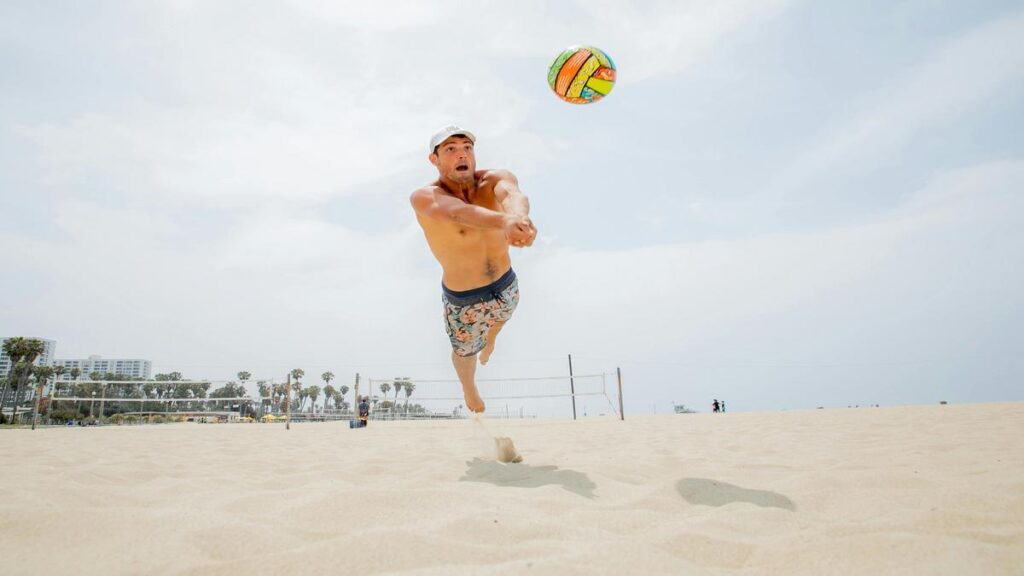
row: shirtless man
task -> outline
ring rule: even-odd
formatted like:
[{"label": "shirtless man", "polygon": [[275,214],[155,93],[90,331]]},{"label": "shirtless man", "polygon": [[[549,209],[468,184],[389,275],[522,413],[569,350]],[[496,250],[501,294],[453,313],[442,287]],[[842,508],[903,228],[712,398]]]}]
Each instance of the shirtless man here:
[{"label": "shirtless man", "polygon": [[431,137],[429,161],[438,169],[439,177],[436,181],[415,191],[410,198],[430,249],[443,268],[442,289],[446,328],[453,350],[451,358],[463,388],[466,407],[479,414],[486,408],[474,383],[477,355],[481,365],[486,364],[494,349],[495,339],[516,308],[519,299],[518,284],[510,263],[509,246],[527,247],[533,244],[537,231],[529,217],[529,201],[519,189],[516,177],[507,170],[477,170],[474,151],[475,135],[459,126],[447,126]]}]

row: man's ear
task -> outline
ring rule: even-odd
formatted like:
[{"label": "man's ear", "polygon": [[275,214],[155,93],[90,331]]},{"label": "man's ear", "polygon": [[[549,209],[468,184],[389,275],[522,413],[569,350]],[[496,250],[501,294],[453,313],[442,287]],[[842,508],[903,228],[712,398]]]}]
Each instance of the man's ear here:
[{"label": "man's ear", "polygon": [[433,166],[437,167],[438,165],[439,159],[436,153],[431,153],[428,157],[428,159]]}]

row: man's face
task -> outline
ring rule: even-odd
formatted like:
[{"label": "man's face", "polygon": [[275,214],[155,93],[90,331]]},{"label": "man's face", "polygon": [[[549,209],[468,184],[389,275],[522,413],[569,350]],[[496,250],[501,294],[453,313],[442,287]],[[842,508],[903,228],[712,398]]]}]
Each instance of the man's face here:
[{"label": "man's face", "polygon": [[430,155],[430,161],[438,168],[439,174],[443,177],[458,183],[470,183],[474,181],[475,165],[474,143],[466,136],[456,135],[445,140],[437,147],[436,152]]}]

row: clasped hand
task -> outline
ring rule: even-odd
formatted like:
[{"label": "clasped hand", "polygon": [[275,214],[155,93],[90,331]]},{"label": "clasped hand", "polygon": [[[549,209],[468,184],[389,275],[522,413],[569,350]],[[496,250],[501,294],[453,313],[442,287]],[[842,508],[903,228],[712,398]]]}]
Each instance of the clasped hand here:
[{"label": "clasped hand", "polygon": [[532,221],[529,217],[509,217],[504,228],[505,235],[509,245],[517,247],[528,247],[532,245],[537,233],[537,231]]}]

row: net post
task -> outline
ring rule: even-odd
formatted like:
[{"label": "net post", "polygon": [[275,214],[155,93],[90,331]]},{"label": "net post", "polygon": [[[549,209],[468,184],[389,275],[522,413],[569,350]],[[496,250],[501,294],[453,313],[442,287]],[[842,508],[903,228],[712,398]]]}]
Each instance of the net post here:
[{"label": "net post", "polygon": [[356,417],[356,412],[360,403],[359,389],[360,381],[360,374],[356,373],[355,377],[354,388],[354,400],[352,408],[353,415],[353,419],[359,420],[357,416]]},{"label": "net post", "polygon": [[289,373],[287,377],[286,390],[286,430],[290,430],[291,403],[291,374]]},{"label": "net post", "polygon": [[98,418],[98,423],[101,424],[103,420],[104,416],[105,408],[105,401],[106,395],[105,393],[106,383],[104,382],[101,388],[101,393],[100,412]]},{"label": "net post", "polygon": [[619,410],[620,416],[620,420],[624,420],[623,398],[622,393],[621,370],[618,366],[616,369],[618,392]]},{"label": "net post", "polygon": [[573,420],[575,421],[577,418],[576,404],[574,386],[573,370],[572,365],[571,354],[569,354],[568,359],[570,379],[571,394],[573,411]]}]

